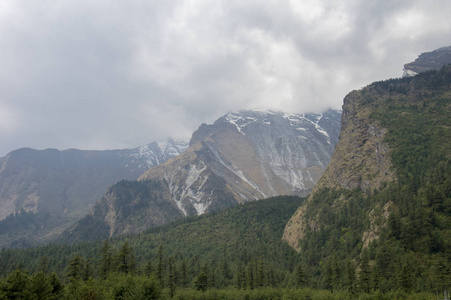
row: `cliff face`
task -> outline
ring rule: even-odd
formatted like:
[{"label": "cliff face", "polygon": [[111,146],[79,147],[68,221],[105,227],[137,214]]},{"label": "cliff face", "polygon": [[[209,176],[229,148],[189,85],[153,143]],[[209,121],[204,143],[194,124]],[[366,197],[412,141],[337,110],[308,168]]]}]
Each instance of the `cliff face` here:
[{"label": "cliff face", "polygon": [[[337,190],[346,189],[360,189],[366,193],[370,193],[385,184],[394,180],[394,176],[390,156],[390,149],[384,139],[387,129],[382,127],[378,121],[370,118],[371,106],[365,105],[365,101],[371,101],[365,90],[350,92],[344,100],[339,139],[330,162],[309,199],[296,212],[290,220],[285,229],[283,238],[295,249],[300,250],[298,241],[304,237],[307,226],[318,227],[319,223],[317,219],[307,220],[306,216],[308,209],[308,204],[312,199],[315,193],[325,188]],[[345,199],[336,199],[337,202]]]},{"label": "cliff face", "polygon": [[[403,210],[407,212],[406,206],[421,206],[425,199],[425,189],[435,189],[428,186],[431,174],[429,170],[447,162],[440,161],[449,159],[450,114],[450,68],[446,67],[441,70],[424,73],[415,76],[374,83],[363,89],[349,93],[344,100],[340,137],[328,167],[307,200],[298,209],[286,226],[283,237],[292,247],[299,251],[308,243],[307,239],[320,234],[326,236],[324,240],[330,242],[340,240],[345,241],[351,236],[365,247],[372,241],[379,239],[382,229],[386,227],[389,216]],[[410,216],[404,215],[403,222],[409,223]],[[406,204],[407,198],[410,203]]]},{"label": "cliff face", "polygon": [[[137,180],[141,183],[150,182],[159,184],[167,193],[161,193],[164,202],[171,203],[179,212],[166,220],[161,219],[157,222],[148,220],[147,226],[156,226],[182,216],[189,216],[218,211],[246,201],[253,201],[277,195],[307,195],[316,183],[328,163],[338,137],[340,112],[330,110],[322,114],[289,114],[271,111],[245,111],[230,113],[220,118],[212,125],[203,125],[193,134],[189,149],[182,154],[169,160],[165,163],[150,169]],[[117,224],[128,223],[130,230],[137,232],[146,226],[135,225],[134,217],[126,220],[117,214],[116,210],[121,208],[105,205],[106,197],[94,207],[103,207],[104,211],[99,216],[109,229],[110,236],[127,232],[112,228],[124,228]],[[123,203],[139,220],[146,209],[135,210],[132,202]],[[152,206],[154,198],[143,195],[143,202]],[[106,216],[116,216],[106,222]],[[78,232],[86,232],[90,230],[80,228]]]},{"label": "cliff face", "polygon": [[354,91],[344,98],[343,112],[342,116],[340,138],[328,167],[319,181],[316,188],[337,188],[355,189],[358,188],[366,192],[370,192],[375,189],[379,189],[383,183],[389,182],[393,180],[393,173],[389,153],[389,146],[383,140],[388,129],[382,127],[376,120],[370,118],[371,108],[361,104],[363,100],[366,96],[364,91]]},{"label": "cliff face", "polygon": [[[0,230],[0,245],[6,245],[17,242],[21,245],[26,245],[45,240],[57,235],[64,229],[86,214],[94,202],[101,198],[109,186],[122,179],[136,179],[148,169],[184,151],[189,146],[187,141],[168,140],[164,142],[154,143],[133,149],[101,151],[85,151],[73,149],[62,151],[54,149],[41,150],[27,149],[20,149],[13,151],[0,160],[0,228],[4,227],[9,229]],[[25,222],[19,221],[19,215],[29,221],[29,226],[24,226]]]}]

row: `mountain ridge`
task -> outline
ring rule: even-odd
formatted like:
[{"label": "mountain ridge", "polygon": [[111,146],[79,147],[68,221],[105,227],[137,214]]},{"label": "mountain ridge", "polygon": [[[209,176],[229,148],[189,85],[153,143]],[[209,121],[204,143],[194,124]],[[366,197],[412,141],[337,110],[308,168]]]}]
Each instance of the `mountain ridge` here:
[{"label": "mountain ridge", "polygon": [[[322,114],[290,114],[272,111],[251,111],[231,112],[219,118],[211,125],[202,124],[192,135],[189,148],[184,153],[148,170],[137,180],[142,184],[158,184],[166,193],[159,193],[165,197],[164,203],[171,202],[184,217],[221,210],[242,203],[280,195],[305,195],[310,192],[329,160],[335,143],[338,139],[340,112],[336,110],[329,110]],[[98,221],[110,228],[110,236],[124,233],[139,232],[143,227],[132,220],[128,231],[123,231],[129,221],[122,215],[116,212],[124,210],[133,211],[134,218],[142,219],[141,214],[154,206],[154,197],[149,194],[146,199],[139,200],[140,203],[149,203],[137,211],[135,202],[116,197],[115,205],[98,204],[91,213],[90,219],[96,214],[101,217]],[[76,226],[68,231],[70,236],[81,238],[82,234],[90,231],[87,227]],[[153,222],[148,220],[149,226],[153,226]],[[106,216],[116,216],[111,219]],[[99,201],[105,203],[107,199]]]},{"label": "mountain ridge", "polygon": [[[0,245],[7,245],[16,241],[25,245],[43,240],[47,240],[52,236],[58,235],[60,231],[86,214],[90,206],[103,195],[107,187],[122,179],[136,179],[149,168],[185,150],[189,146],[187,141],[170,139],[159,143],[155,142],[133,149],[109,150],[85,150],[71,149],[60,151],[56,149],[37,150],[29,148],[23,148],[12,151],[0,160],[0,227],[11,228],[7,232],[10,237],[0,234]],[[22,218],[28,217],[29,221],[35,225],[27,229],[20,226],[13,228],[2,223],[8,217],[8,222],[12,222],[16,213],[20,213]],[[30,235],[29,230],[35,233]]]},{"label": "mountain ridge", "polygon": [[[344,100],[343,119],[339,142],[336,147],[328,168],[310,196],[297,210],[285,227],[283,238],[301,254],[302,260],[320,272],[322,265],[332,265],[339,261],[350,261],[355,268],[360,269],[359,276],[374,272],[367,280],[380,289],[388,290],[396,286],[404,290],[432,290],[438,285],[444,291],[450,279],[443,274],[449,273],[449,250],[451,246],[451,176],[451,92],[451,66],[445,66],[440,69],[421,73],[415,76],[376,82],[360,90],[349,93]],[[410,274],[405,282],[406,269]],[[373,289],[368,286],[364,289],[368,292]]]}]

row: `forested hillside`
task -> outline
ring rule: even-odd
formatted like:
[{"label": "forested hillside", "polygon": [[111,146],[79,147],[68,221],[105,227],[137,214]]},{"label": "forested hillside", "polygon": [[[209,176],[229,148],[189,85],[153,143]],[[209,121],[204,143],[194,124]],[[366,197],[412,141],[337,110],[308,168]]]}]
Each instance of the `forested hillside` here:
[{"label": "forested hillside", "polygon": [[[451,65],[440,70],[420,74],[412,78],[394,79],[374,83],[364,89],[352,92],[345,99],[341,137],[329,166],[314,192],[292,218],[285,232],[285,236],[300,253],[301,261],[315,270],[318,280],[323,280],[328,287],[335,289],[350,288],[349,284],[344,285],[336,278],[357,276],[367,292],[378,290],[385,292],[395,289],[407,291],[443,291],[450,288],[451,276]],[[353,152],[345,150],[351,138],[360,147]]]},{"label": "forested hillside", "polygon": [[[136,280],[140,280],[139,274],[153,274],[165,289],[175,285],[178,289],[199,287],[198,276],[205,277],[205,288],[217,288],[234,287],[251,289],[266,286],[295,286],[293,271],[299,259],[295,251],[280,239],[285,223],[304,199],[296,197],[278,197],[246,204],[216,214],[184,219],[163,227],[154,228],[138,235],[123,237],[106,241],[88,242],[69,245],[51,245],[28,249],[3,249],[0,253],[0,271],[3,277],[17,269],[27,270],[30,274],[55,272],[62,283],[70,285],[72,279],[76,278],[82,280],[107,278],[108,274],[119,273],[136,275]],[[10,276],[20,276],[13,272]]]}]

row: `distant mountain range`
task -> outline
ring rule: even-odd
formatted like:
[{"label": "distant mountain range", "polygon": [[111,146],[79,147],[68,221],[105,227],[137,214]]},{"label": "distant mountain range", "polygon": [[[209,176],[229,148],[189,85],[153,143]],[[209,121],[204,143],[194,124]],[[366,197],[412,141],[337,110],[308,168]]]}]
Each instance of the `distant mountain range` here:
[{"label": "distant mountain range", "polygon": [[120,182],[110,188],[104,196],[93,208],[90,214],[76,224],[65,236],[70,240],[103,238],[119,234],[139,232],[151,226],[157,226],[179,218],[217,211],[248,201],[252,201],[279,195],[308,195],[326,167],[337,142],[340,125],[341,111],[329,110],[321,114],[303,114],[285,113],[278,111],[249,111],[231,112],[220,118],[211,125],[202,124],[192,137],[189,148],[182,154],[146,171],[136,182]]},{"label": "distant mountain range", "polygon": [[25,148],[12,151],[0,160],[0,246],[9,245],[27,245],[51,239],[86,214],[94,203],[101,198],[109,186],[123,179],[133,180],[137,178],[150,168],[166,161],[170,158],[178,155],[188,148],[188,141],[170,139],[162,142],[155,142],[134,149],[99,151],[86,151],[73,149],[61,151],[55,149],[39,150]]}]

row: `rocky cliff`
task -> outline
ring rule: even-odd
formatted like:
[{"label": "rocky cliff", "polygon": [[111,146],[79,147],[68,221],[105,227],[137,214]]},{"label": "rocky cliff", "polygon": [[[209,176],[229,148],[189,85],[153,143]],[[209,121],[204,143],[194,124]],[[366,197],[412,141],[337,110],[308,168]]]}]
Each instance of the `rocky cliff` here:
[{"label": "rocky cliff", "polygon": [[[136,179],[150,168],[163,162],[187,149],[188,141],[172,140],[162,142],[154,142],[144,146],[132,149],[101,151],[84,151],[75,149],[60,151],[55,149],[37,150],[24,148],[13,151],[6,156],[0,159],[0,228],[9,228],[0,231],[0,245],[7,245],[11,243],[18,245],[25,245],[42,240],[46,240],[56,235],[87,213],[94,202],[102,197],[107,187],[122,179]],[[28,222],[21,222],[13,219],[24,219]],[[5,226],[8,224],[17,224],[14,226]]]},{"label": "rocky cliff", "polygon": [[[278,195],[307,195],[315,185],[328,163],[338,138],[340,111],[330,110],[321,114],[291,114],[274,111],[250,111],[232,112],[220,118],[211,125],[204,124],[193,134],[188,151],[156,167],[150,169],[137,180],[143,184],[151,183],[158,185],[167,192],[159,194],[165,199],[158,199],[166,203],[170,203],[179,210],[175,217],[199,215],[204,213],[217,211],[243,202],[257,200]],[[110,236],[127,232],[139,232],[144,226],[135,224],[134,218],[142,219],[141,215],[154,206],[155,198],[150,194],[142,201],[149,204],[136,211],[134,202],[123,202],[134,217],[126,219],[116,212],[119,207],[104,204],[109,200],[104,197],[94,208],[90,218],[97,214],[107,227]],[[165,223],[175,218],[148,220],[147,226]],[[87,228],[77,227],[72,232],[89,232]]]},{"label": "rocky cliff", "polygon": [[[450,157],[449,151],[451,134],[450,127],[450,66],[437,71],[426,72],[413,77],[376,82],[360,90],[349,93],[344,99],[340,138],[329,165],[309,198],[299,208],[286,226],[283,237],[292,247],[299,251],[308,249],[310,241],[317,239],[321,235],[322,242],[314,247],[337,245],[350,247],[344,251],[360,251],[374,241],[379,239],[383,231],[387,229],[388,217],[400,215],[406,231],[418,220],[412,221],[414,208],[416,213],[425,209],[425,214],[431,214],[430,209],[422,206],[424,202],[430,201],[425,190],[434,189],[436,184],[431,177],[434,172],[444,173],[443,169]],[[440,177],[438,185],[450,183]],[[446,201],[445,191],[440,201]],[[413,238],[410,232],[404,234]],[[449,191],[449,187],[443,189]]]}]

